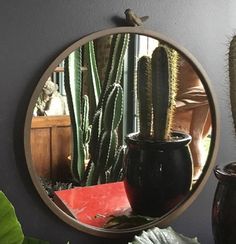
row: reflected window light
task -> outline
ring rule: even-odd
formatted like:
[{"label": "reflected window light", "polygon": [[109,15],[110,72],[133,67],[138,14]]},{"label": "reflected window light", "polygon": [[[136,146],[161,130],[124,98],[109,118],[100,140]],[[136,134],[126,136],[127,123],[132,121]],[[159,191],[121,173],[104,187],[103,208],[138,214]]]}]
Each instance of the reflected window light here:
[{"label": "reflected window light", "polygon": [[137,39],[138,53],[137,55],[139,59],[143,55],[151,57],[154,50],[159,44],[159,41],[147,36],[139,35]]}]

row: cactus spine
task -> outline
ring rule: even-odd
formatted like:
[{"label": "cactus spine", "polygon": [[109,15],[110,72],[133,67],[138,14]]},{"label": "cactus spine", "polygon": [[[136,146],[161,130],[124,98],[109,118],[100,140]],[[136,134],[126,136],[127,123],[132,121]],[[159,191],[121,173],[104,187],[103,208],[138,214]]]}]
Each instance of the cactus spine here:
[{"label": "cactus spine", "polygon": [[[140,138],[145,138],[147,139],[151,137],[156,140],[166,140],[170,139],[170,135],[173,115],[174,113],[176,92],[177,88],[177,63],[178,57],[176,51],[164,45],[159,45],[153,52],[151,59],[145,56],[141,57],[138,63],[138,92],[139,98],[140,134]],[[153,114],[151,116],[151,110]]]},{"label": "cactus spine", "polygon": [[232,113],[234,125],[235,131],[236,133],[236,36],[234,36],[230,43],[229,50],[229,72],[230,90],[230,97]]}]

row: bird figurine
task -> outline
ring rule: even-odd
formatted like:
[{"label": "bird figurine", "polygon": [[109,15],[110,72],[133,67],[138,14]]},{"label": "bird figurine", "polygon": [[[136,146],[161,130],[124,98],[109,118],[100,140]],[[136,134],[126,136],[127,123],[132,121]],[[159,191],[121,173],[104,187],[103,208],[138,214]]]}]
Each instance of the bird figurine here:
[{"label": "bird figurine", "polygon": [[145,20],[146,21],[149,17],[150,16],[146,16],[140,17],[135,14],[133,10],[129,9],[126,9],[124,13],[125,13],[126,17],[126,21],[129,26],[141,26]]}]

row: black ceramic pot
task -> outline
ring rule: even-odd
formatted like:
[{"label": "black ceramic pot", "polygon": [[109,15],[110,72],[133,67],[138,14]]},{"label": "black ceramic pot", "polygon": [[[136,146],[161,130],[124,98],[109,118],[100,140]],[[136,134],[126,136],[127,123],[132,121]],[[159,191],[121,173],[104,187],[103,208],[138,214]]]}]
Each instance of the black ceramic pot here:
[{"label": "black ceramic pot", "polygon": [[213,203],[212,214],[212,228],[215,241],[216,244],[232,244],[236,243],[236,162],[230,163],[225,166],[226,167],[220,168],[217,166],[215,167],[214,172],[218,180],[218,184],[217,186]]},{"label": "black ceramic pot", "polygon": [[124,169],[125,167],[125,177],[124,181],[125,185],[126,193],[133,211],[137,214],[158,217],[163,215],[168,212],[184,199],[191,189],[192,183],[193,168],[192,159],[188,145],[191,140],[191,136],[180,132],[173,132],[171,141],[163,141],[139,140],[137,134],[129,134],[126,138],[127,149],[126,151]]}]

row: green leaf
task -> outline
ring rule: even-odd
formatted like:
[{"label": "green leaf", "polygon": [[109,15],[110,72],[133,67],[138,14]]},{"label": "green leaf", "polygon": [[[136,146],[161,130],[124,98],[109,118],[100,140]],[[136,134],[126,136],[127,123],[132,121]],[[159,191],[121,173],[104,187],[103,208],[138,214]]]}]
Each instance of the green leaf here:
[{"label": "green leaf", "polygon": [[17,219],[14,208],[1,190],[0,192],[0,243],[8,244],[12,244],[16,243],[17,244],[22,243],[24,236],[21,226]]}]

